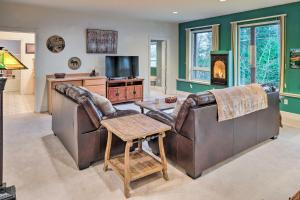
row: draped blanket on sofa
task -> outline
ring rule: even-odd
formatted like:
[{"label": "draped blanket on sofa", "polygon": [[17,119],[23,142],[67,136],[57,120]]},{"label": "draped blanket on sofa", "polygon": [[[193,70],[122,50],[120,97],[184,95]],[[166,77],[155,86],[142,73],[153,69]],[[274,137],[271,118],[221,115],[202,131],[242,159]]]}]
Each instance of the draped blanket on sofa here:
[{"label": "draped blanket on sofa", "polygon": [[218,89],[209,91],[214,95],[217,103],[218,111],[218,120],[219,122],[239,117],[259,110],[266,109],[268,105],[267,95],[263,88],[258,84],[253,84],[245,86],[232,87],[224,89]]}]

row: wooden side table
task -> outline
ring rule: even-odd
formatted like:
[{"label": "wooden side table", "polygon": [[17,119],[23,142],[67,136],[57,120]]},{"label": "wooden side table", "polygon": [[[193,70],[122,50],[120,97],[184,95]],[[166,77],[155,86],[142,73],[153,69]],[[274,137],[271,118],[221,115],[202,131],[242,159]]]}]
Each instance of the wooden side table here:
[{"label": "wooden side table", "polygon": [[[104,120],[101,122],[103,126],[107,128],[108,132],[108,137],[105,155],[104,171],[106,171],[109,165],[124,181],[124,193],[126,198],[130,197],[129,186],[131,181],[133,181],[157,172],[162,172],[165,180],[168,180],[167,167],[167,163],[165,155],[163,143],[163,139],[165,136],[165,131],[171,130],[171,127],[155,120],[151,118],[141,114],[132,115],[118,118]],[[156,135],[154,134],[158,134],[159,147],[160,151],[160,161],[153,157],[142,149],[141,140],[149,136]],[[112,134],[114,134],[125,142],[126,142],[125,152],[124,155],[120,155],[110,159],[110,154],[112,138]],[[136,142],[140,143],[137,151],[130,152],[130,147]]]}]

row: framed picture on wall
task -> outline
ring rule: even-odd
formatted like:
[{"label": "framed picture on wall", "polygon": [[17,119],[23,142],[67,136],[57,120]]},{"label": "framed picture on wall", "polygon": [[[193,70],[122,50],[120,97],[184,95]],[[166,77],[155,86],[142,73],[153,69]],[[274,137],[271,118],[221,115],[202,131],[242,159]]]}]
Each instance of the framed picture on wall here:
[{"label": "framed picture on wall", "polygon": [[298,49],[291,49],[290,54],[290,67],[293,69],[300,69],[300,48]]},{"label": "framed picture on wall", "polygon": [[87,29],[87,53],[91,53],[110,54],[117,54],[118,36],[118,31],[108,30],[91,29]]},{"label": "framed picture on wall", "polygon": [[26,43],[26,49],[25,47],[26,51],[26,54],[35,54],[35,44],[33,43]]}]

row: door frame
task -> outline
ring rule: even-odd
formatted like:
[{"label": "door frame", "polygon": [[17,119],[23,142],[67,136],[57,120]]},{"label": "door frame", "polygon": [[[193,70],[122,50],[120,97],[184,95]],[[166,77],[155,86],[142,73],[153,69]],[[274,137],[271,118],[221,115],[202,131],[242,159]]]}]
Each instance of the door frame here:
[{"label": "door frame", "polygon": [[147,68],[148,75],[148,79],[147,83],[148,87],[147,93],[150,94],[150,90],[151,86],[150,82],[151,72],[151,67],[150,69],[151,63],[150,59],[151,57],[151,50],[150,52],[151,45],[151,41],[164,41],[166,45],[165,46],[165,54],[164,75],[164,80],[162,88],[163,88],[163,93],[166,94],[167,94],[168,88],[168,84],[167,86],[168,81],[167,76],[169,65],[168,67],[169,59],[169,40],[171,40],[167,37],[153,36],[149,36],[148,41],[148,70]]},{"label": "door frame", "polygon": [[[15,27],[4,27],[0,26],[0,31],[5,32],[9,32],[26,33],[30,33],[34,34],[35,39],[35,43],[36,49],[34,61],[34,95],[34,112],[40,112],[40,109],[42,108],[37,108],[41,105],[37,105],[37,89],[36,85],[37,81],[37,76],[36,76],[38,69],[36,63],[37,65],[37,61],[39,56],[38,50],[37,52],[38,40],[37,41],[38,36],[37,29],[33,28]],[[20,39],[21,41],[23,40],[21,39]]]}]

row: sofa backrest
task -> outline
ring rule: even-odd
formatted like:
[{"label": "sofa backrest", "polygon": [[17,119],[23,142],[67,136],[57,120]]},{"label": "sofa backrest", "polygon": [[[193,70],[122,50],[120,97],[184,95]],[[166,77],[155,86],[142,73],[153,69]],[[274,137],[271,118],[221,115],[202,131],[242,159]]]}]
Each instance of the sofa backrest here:
[{"label": "sofa backrest", "polygon": [[[257,132],[257,134],[253,140],[263,141],[270,138],[274,136],[274,132],[278,131],[280,124],[279,96],[278,92],[268,92],[268,108],[263,110],[257,111],[253,113],[237,118],[229,120],[222,122],[218,122],[217,115],[218,109],[216,104],[212,104],[205,106],[200,107],[198,106],[191,108],[184,122],[180,131],[180,134],[188,138],[197,142],[203,139],[203,135],[209,134],[213,134],[222,133],[228,133],[234,131],[235,135],[240,135],[240,137],[250,140],[250,138],[245,137],[252,135],[246,132]],[[240,151],[239,147],[236,147],[236,151]]]},{"label": "sofa backrest", "polygon": [[100,127],[102,118],[103,116],[102,112],[97,108],[93,100],[92,95],[89,91],[79,87],[71,85],[71,84],[62,83],[57,85],[56,84],[55,90],[61,94],[68,98],[74,102],[83,106],[83,107],[96,129]]},{"label": "sofa backrest", "polygon": [[[195,108],[199,108],[207,106],[216,104],[216,100],[213,94],[207,91],[203,92],[202,92],[195,94],[190,94],[187,98],[183,103],[181,108],[176,119],[175,126],[176,131],[180,132],[181,129],[190,111],[190,109]],[[276,88],[267,84],[262,85],[262,86],[267,93],[269,93],[276,92]]]}]

